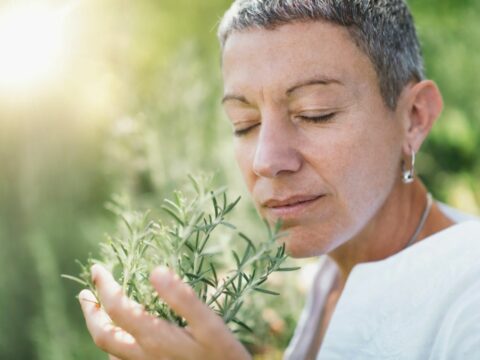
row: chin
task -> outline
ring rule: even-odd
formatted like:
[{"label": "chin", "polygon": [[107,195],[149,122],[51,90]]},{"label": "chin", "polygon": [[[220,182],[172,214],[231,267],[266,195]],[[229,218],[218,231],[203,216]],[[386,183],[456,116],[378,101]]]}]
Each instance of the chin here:
[{"label": "chin", "polygon": [[285,230],[286,235],[278,240],[285,244],[286,252],[288,255],[294,258],[304,258],[320,256],[329,252],[329,241],[325,241],[325,237],[320,236],[317,234],[310,234],[297,228],[293,228]]}]

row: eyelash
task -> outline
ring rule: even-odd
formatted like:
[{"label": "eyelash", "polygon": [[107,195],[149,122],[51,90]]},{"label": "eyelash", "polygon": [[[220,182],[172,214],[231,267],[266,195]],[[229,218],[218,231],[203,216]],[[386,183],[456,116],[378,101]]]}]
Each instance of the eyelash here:
[{"label": "eyelash", "polygon": [[[312,117],[302,116],[298,116],[296,117],[304,121],[314,123],[318,123],[325,122],[333,118],[336,114],[337,113],[332,113],[324,115]],[[255,125],[248,127],[244,129],[235,130],[234,133],[235,136],[240,137],[246,135],[252,130],[256,127],[260,125],[261,124],[255,124]]]},{"label": "eyelash", "polygon": [[260,125],[259,123],[252,126],[248,127],[244,129],[235,130],[234,133],[235,136],[240,137],[245,135],[255,128],[256,127]]},{"label": "eyelash", "polygon": [[336,114],[337,113],[332,113],[324,115],[311,117],[305,116],[298,116],[296,117],[304,121],[309,122],[316,123],[325,122],[333,118]]}]

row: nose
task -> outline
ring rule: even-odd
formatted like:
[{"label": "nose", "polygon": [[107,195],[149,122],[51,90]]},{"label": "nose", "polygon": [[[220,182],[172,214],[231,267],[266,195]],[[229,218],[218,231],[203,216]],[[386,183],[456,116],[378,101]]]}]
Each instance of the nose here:
[{"label": "nose", "polygon": [[299,171],[302,165],[302,158],[295,144],[295,131],[288,122],[278,121],[272,121],[268,119],[263,119],[257,140],[253,165],[253,170],[256,175],[262,177],[273,178],[282,174],[293,173]]}]

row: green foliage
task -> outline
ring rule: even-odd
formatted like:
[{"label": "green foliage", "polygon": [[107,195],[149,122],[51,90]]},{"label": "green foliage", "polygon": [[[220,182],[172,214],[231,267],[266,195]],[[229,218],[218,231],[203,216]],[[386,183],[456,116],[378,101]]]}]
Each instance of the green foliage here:
[{"label": "green foliage", "polygon": [[[204,185],[204,181],[190,177],[192,187],[186,191],[175,191],[172,200],[165,199],[162,208],[170,217],[169,223],[160,219],[153,219],[148,212],[141,212],[130,210],[126,199],[117,196],[108,206],[122,222],[116,235],[107,237],[107,242],[101,243],[102,248],[100,261],[89,258],[86,265],[80,264],[82,269],[80,277],[64,276],[88,287],[95,293],[89,269],[93,263],[100,262],[113,273],[126,295],[143,305],[148,312],[183,327],[187,325],[186,321],[173,312],[156,294],[148,279],[154,267],[162,265],[172,269],[180,278],[191,286],[198,297],[223,319],[234,332],[252,332],[259,327],[246,324],[255,324],[255,318],[242,318],[240,310],[253,291],[271,295],[280,295],[264,286],[271,274],[275,272],[285,272],[299,269],[294,267],[281,267],[287,257],[285,253],[285,245],[278,245],[280,223],[272,229],[266,222],[267,239],[257,244],[226,219],[241,199],[239,198],[232,202],[228,201],[225,187],[211,191]],[[243,247],[222,244],[221,238],[240,239],[245,243]],[[263,342],[257,335],[256,342]],[[231,257],[227,259],[225,255],[230,253]],[[249,341],[255,338],[250,336]]]},{"label": "green foliage", "polygon": [[[230,131],[219,106],[221,95],[220,62],[215,36],[216,22],[231,1],[148,0],[125,2],[107,0],[79,2],[71,22],[79,26],[73,37],[69,39],[71,57],[59,71],[58,85],[53,88],[42,87],[39,96],[18,98],[18,105],[8,104],[0,97],[0,306],[0,360],[50,360],[60,357],[64,360],[105,359],[89,338],[75,295],[78,287],[59,278],[58,273],[75,274],[79,269],[72,259],[98,256],[98,239],[115,229],[116,218],[104,210],[104,203],[110,199],[112,193],[127,193],[135,209],[151,208],[153,217],[159,201],[179,185],[177,180],[200,169],[217,172],[217,181],[238,192],[243,190],[241,177],[233,162]],[[480,160],[478,154],[480,134],[480,54],[477,50],[480,39],[480,2],[476,0],[410,0],[424,51],[428,76],[438,83],[444,96],[445,111],[419,154],[418,171],[436,198],[465,210],[478,213],[480,209]],[[273,311],[286,327],[279,333],[261,324],[265,346],[277,354],[284,349],[292,332],[304,299],[295,287],[298,281],[295,273],[286,275],[277,297],[261,297],[255,300],[255,305]],[[236,208],[238,226],[252,234],[263,232],[262,225],[255,220],[255,210],[242,201]],[[245,317],[262,318],[262,314],[252,307],[244,305]]]}]

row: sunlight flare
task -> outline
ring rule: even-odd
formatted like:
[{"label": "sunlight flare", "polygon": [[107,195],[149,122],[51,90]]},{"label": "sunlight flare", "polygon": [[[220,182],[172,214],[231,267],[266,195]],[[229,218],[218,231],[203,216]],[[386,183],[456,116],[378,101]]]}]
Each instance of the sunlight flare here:
[{"label": "sunlight flare", "polygon": [[0,12],[0,90],[10,92],[24,91],[41,84],[54,76],[56,71],[60,65],[65,42],[64,35],[64,26],[65,11],[48,7],[31,5],[22,7],[9,7]]}]

